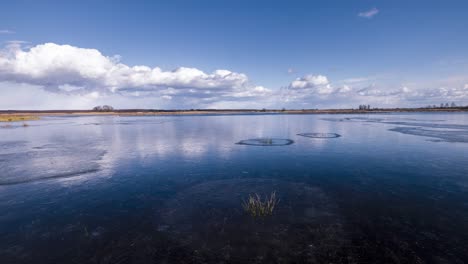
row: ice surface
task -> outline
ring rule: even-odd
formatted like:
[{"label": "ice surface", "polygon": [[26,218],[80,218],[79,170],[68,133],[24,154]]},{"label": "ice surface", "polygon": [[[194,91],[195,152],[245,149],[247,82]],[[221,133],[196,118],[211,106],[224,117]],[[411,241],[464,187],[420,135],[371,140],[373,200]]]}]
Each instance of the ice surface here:
[{"label": "ice surface", "polygon": [[435,138],[440,139],[437,141],[454,142],[461,142],[468,143],[468,131],[464,130],[432,130],[426,129],[419,127],[397,127],[389,130],[405,134],[420,136]]},{"label": "ice surface", "polygon": [[443,141],[444,142],[457,142],[468,143],[468,125],[464,124],[452,124],[444,123],[444,120],[423,120],[408,118],[394,118],[390,117],[386,118],[351,117],[350,117],[348,118],[326,118],[322,120],[337,122],[356,122],[373,123],[389,125],[395,125],[396,127],[389,129],[389,131],[400,132],[398,133],[425,137],[436,138],[436,140],[430,140],[437,142]]},{"label": "ice surface", "polygon": [[0,143],[0,167],[2,170],[0,177],[0,185],[17,184],[51,178],[70,177],[98,171],[100,168],[99,161],[105,152],[91,145],[75,144],[62,144],[58,145],[52,144],[31,147],[24,141],[9,141]]}]

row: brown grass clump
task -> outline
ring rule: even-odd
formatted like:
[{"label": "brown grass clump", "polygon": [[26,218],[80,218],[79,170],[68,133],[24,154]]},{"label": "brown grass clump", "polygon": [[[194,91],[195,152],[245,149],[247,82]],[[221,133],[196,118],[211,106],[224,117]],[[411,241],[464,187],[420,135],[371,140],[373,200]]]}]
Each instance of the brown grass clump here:
[{"label": "brown grass clump", "polygon": [[270,196],[267,195],[263,201],[260,196],[260,195],[256,193],[252,195],[250,195],[247,201],[244,201],[242,205],[245,211],[251,215],[253,217],[261,217],[268,216],[272,215],[274,210],[276,206],[279,202],[279,199],[276,198],[276,192],[272,192]]}]

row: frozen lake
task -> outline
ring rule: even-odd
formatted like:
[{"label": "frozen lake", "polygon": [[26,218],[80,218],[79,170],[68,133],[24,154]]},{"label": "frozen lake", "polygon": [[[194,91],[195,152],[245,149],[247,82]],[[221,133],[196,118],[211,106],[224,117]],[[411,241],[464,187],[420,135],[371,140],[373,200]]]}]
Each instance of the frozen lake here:
[{"label": "frozen lake", "polygon": [[[333,263],[468,263],[468,125],[468,114],[414,113],[409,114],[335,115],[257,115],[120,117],[116,116],[45,117],[24,127],[19,123],[9,128],[0,128],[0,263]],[[253,218],[243,210],[242,202],[255,192],[262,196],[275,192],[280,201],[270,217]]]}]

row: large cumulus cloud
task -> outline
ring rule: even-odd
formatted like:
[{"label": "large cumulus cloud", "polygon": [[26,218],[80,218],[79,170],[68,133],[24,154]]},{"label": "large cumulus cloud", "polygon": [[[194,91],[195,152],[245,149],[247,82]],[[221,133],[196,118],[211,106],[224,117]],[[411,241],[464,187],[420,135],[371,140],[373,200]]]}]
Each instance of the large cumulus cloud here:
[{"label": "large cumulus cloud", "polygon": [[37,85],[51,92],[83,94],[91,92],[110,93],[118,93],[132,96],[149,95],[170,98],[174,96],[197,97],[215,97],[219,96],[236,98],[262,96],[270,93],[269,89],[252,85],[245,74],[233,72],[228,70],[216,70],[211,73],[207,73],[195,68],[181,67],[171,71],[165,71],[158,67],[139,66],[129,66],[120,62],[119,56],[106,56],[96,49],[81,48],[68,45],[60,45],[52,43],[45,43],[25,50],[19,45],[10,45],[0,53],[0,80],[4,81]]}]

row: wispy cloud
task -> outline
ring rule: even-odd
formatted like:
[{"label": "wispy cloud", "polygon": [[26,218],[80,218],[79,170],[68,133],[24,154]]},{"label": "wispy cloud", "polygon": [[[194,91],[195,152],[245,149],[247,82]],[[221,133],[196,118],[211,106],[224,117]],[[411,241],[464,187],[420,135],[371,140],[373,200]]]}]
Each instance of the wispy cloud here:
[{"label": "wispy cloud", "polygon": [[30,43],[28,41],[18,40],[8,40],[10,41],[6,41],[5,43],[10,44],[16,44],[20,45],[22,44],[26,44]]},{"label": "wispy cloud", "polygon": [[351,78],[345,79],[342,81],[343,83],[352,84],[365,82],[373,79],[374,78],[366,77],[354,77],[356,78]]},{"label": "wispy cloud", "polygon": [[0,29],[0,34],[14,34],[15,32],[10,30],[4,29]]},{"label": "wispy cloud", "polygon": [[374,7],[375,8],[373,8],[369,10],[358,13],[358,16],[361,17],[365,18],[369,18],[369,19],[373,17],[379,13],[379,10],[378,9]]}]

